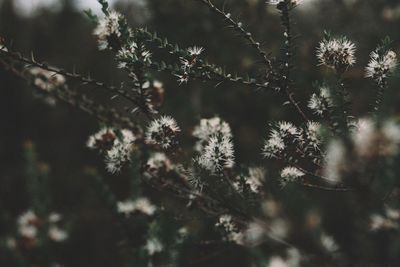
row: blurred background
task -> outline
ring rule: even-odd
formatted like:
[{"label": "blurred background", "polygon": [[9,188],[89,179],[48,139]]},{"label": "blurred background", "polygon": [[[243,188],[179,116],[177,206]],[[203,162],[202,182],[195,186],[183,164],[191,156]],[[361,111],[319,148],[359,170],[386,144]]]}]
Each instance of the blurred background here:
[{"label": "blurred background", "polygon": [[[0,208],[15,217],[30,206],[23,188],[25,179],[23,150],[27,143],[35,145],[38,154],[45,167],[50,169],[53,205],[59,212],[76,216],[79,223],[68,248],[64,253],[70,266],[83,267],[119,266],[115,261],[117,248],[113,244],[113,236],[107,215],[91,190],[92,186],[81,171],[94,166],[104,173],[102,161],[84,146],[88,136],[97,130],[98,124],[94,118],[63,104],[52,106],[37,99],[26,85],[0,68]],[[295,93],[304,108],[313,89],[312,83],[329,76],[331,72],[317,66],[315,49],[325,30],[329,30],[335,35],[345,35],[357,45],[357,64],[346,75],[347,86],[354,101],[353,112],[359,116],[366,114],[373,95],[373,83],[363,78],[364,69],[369,59],[369,54],[385,36],[390,36],[394,42],[394,51],[399,52],[400,3],[396,0],[304,0],[302,5],[293,14],[294,30],[299,36],[296,42],[295,73],[293,77],[296,84]],[[45,61],[55,66],[79,72],[110,83],[127,79],[116,67],[111,53],[98,51],[92,32],[94,26],[82,11],[91,8],[96,15],[101,13],[96,0],[0,0],[0,36],[12,43],[13,50],[29,55],[32,51],[38,61]],[[217,87],[212,83],[191,82],[178,86],[175,78],[162,73],[155,76],[165,84],[166,100],[161,112],[175,117],[183,129],[190,129],[203,117],[218,115],[230,123],[233,130],[236,153],[239,164],[262,164],[274,171],[276,163],[261,161],[260,150],[269,122],[280,120],[301,121],[298,116],[290,106],[283,106],[285,99],[276,93],[259,91],[231,84],[222,84]],[[144,26],[182,47],[197,45],[205,48],[205,56],[210,62],[226,67],[228,72],[243,74],[248,73],[255,74],[260,66],[256,54],[217,17],[198,1],[190,0],[112,0],[113,7],[128,17],[130,25],[134,27]],[[265,5],[265,0],[214,0],[216,6],[223,7],[245,25],[266,51],[279,58],[283,37],[278,15],[273,5]],[[123,195],[124,191],[115,178],[107,178],[116,191]],[[218,266],[220,260],[220,256],[210,260],[208,264]],[[189,147],[194,144],[191,139],[184,139],[184,144]],[[313,196],[307,195],[304,201],[310,201]],[[0,226],[0,233],[8,231]]]}]

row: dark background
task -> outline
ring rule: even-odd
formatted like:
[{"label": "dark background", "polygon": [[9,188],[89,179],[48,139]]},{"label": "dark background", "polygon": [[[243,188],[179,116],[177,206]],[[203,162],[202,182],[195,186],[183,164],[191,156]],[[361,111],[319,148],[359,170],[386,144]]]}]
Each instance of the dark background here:
[{"label": "dark background", "polygon": [[[67,253],[71,266],[113,266],[116,249],[112,244],[113,236],[108,226],[109,219],[91,189],[91,184],[81,172],[92,165],[104,172],[101,160],[85,148],[86,138],[99,127],[95,119],[65,105],[49,106],[33,96],[30,88],[0,68],[0,199],[7,212],[15,216],[30,206],[23,187],[25,177],[23,171],[23,146],[28,140],[34,143],[41,160],[51,168],[51,183],[54,208],[65,214],[76,216],[80,222]],[[393,39],[395,51],[399,51],[400,6],[397,1],[371,0],[321,0],[296,10],[293,15],[295,31],[298,35],[294,74],[296,96],[304,107],[312,91],[312,83],[330,75],[329,71],[316,65],[315,49],[326,28],[336,35],[345,35],[357,44],[357,64],[346,75],[346,81],[353,100],[353,113],[359,116],[366,114],[373,95],[373,83],[363,78],[363,73],[369,54],[386,34]],[[269,121],[286,120],[300,122],[300,118],[290,106],[283,106],[285,99],[273,92],[255,91],[244,86],[224,84],[217,87],[212,83],[191,82],[186,85],[178,86],[174,77],[159,73],[157,78],[164,82],[166,90],[166,103],[160,112],[174,116],[183,129],[189,129],[197,123],[199,118],[212,116],[217,114],[230,123],[233,129],[237,160],[240,164],[257,163],[273,168],[280,167],[273,162],[262,161],[260,151]],[[13,9],[12,1],[4,0],[0,2],[0,35],[13,44],[13,49],[27,55],[33,52],[37,60],[70,70],[75,67],[78,72],[88,73],[102,81],[111,82],[126,79],[116,68],[111,53],[98,51],[92,34],[93,26],[82,11],[75,9],[69,1],[64,0],[61,9],[56,12],[43,9],[30,16],[20,16]],[[145,26],[183,47],[198,45],[205,47],[205,54],[210,62],[223,66],[232,73],[255,73],[260,66],[256,54],[217,17],[204,6],[196,1],[186,0],[148,0],[145,7],[137,5],[135,0],[117,4],[116,8],[128,16],[131,26]],[[231,0],[225,1],[225,7],[235,18],[239,17],[244,24],[272,55],[279,57],[283,37],[279,19],[273,6],[265,5],[265,0]],[[124,190],[118,187],[118,178],[107,178],[120,194],[124,195]],[[184,140],[186,146],[191,145],[190,140]],[[224,1],[214,1],[221,7]],[[90,89],[81,89],[91,95]]]}]

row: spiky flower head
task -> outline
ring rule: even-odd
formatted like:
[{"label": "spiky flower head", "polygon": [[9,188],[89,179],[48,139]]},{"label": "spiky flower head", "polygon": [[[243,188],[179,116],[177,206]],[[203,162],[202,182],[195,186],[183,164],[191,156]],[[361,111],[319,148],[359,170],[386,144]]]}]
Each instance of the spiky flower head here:
[{"label": "spiky flower head", "polygon": [[284,151],[286,147],[287,140],[291,140],[292,143],[299,138],[300,131],[291,123],[282,121],[273,126],[273,130],[270,130],[269,136],[265,142],[262,153],[265,158],[279,158]]},{"label": "spiky flower head", "polygon": [[320,116],[327,112],[329,109],[333,107],[333,103],[334,103],[330,92],[330,88],[329,88],[325,85],[318,88],[318,93],[314,93],[311,97],[308,103],[308,107],[312,110],[313,110],[315,114],[320,115]]},{"label": "spiky flower head", "polygon": [[196,57],[200,55],[201,55],[201,54],[204,50],[204,48],[198,46],[194,46],[189,48],[188,47],[187,51],[191,57]]},{"label": "spiky flower head", "polygon": [[331,37],[329,33],[325,33],[325,37],[319,44],[317,51],[317,57],[321,65],[324,65],[328,67],[333,68],[340,72],[346,71],[348,67],[354,65],[356,61],[355,54],[354,56],[356,47],[355,44],[348,40],[346,37],[336,38]]},{"label": "spiky flower head", "polygon": [[129,41],[128,44],[121,48],[118,52],[116,56],[116,58],[118,62],[118,68],[124,69],[127,68],[131,68],[136,64],[139,62],[141,64],[150,64],[151,62],[151,53],[142,45],[139,46],[138,44],[132,41]]},{"label": "spiky flower head", "polygon": [[91,136],[89,138],[86,145],[89,149],[97,150],[100,154],[104,155],[105,159],[106,169],[111,173],[115,173],[121,171],[121,169],[129,163],[131,154],[133,150],[133,146],[136,139],[136,137],[131,131],[127,129],[117,130],[108,127],[104,127],[99,131]]},{"label": "spiky flower head", "polygon": [[198,160],[200,166],[214,174],[217,174],[226,169],[232,168],[234,165],[234,153],[233,146],[232,142],[230,138],[226,136],[214,136],[210,138],[208,143],[203,150]]},{"label": "spiky flower head", "polygon": [[204,147],[207,143],[209,141],[210,137],[218,135],[225,136],[228,138],[232,138],[232,133],[229,124],[224,121],[217,116],[209,119],[201,119],[200,124],[195,127],[192,133],[193,136],[198,139],[198,140],[195,146],[196,151],[200,152]]},{"label": "spiky flower head", "polygon": [[281,176],[280,182],[282,186],[286,185],[287,183],[296,181],[299,178],[304,176],[305,174],[304,172],[295,167],[289,166],[288,166],[281,171],[280,178]]},{"label": "spiky flower head", "polygon": [[123,19],[123,16],[115,11],[111,11],[108,15],[100,19],[96,28],[95,27],[93,34],[97,37],[98,46],[100,50],[111,49],[115,49],[119,50],[120,46],[120,42],[119,39],[122,35],[120,27],[120,23]]},{"label": "spiky flower head", "polygon": [[306,130],[305,132],[308,145],[315,149],[318,148],[321,143],[321,137],[320,133],[321,129],[321,124],[317,122],[309,121],[306,126]]},{"label": "spiky flower head", "polygon": [[162,116],[161,118],[153,120],[148,127],[146,133],[146,143],[151,145],[155,145],[159,146],[164,149],[167,149],[171,147],[176,144],[176,139],[177,135],[180,131],[180,129],[175,121],[172,117],[168,116]]},{"label": "spiky flower head", "polygon": [[382,83],[386,79],[395,71],[398,63],[397,56],[395,52],[389,49],[384,45],[379,47],[374,51],[370,55],[370,60],[366,68],[365,73],[365,77],[374,79],[378,83]]}]

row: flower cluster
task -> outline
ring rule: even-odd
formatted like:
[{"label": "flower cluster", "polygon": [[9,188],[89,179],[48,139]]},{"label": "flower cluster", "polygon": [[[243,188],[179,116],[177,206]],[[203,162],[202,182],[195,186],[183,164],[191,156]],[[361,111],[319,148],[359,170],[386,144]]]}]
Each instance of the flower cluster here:
[{"label": "flower cluster", "polygon": [[182,73],[177,75],[179,84],[186,83],[189,81],[190,73],[191,69],[197,64],[198,58],[204,50],[204,48],[195,46],[187,49],[187,55],[183,57],[180,57],[180,61],[181,65]]},{"label": "flower cluster", "polygon": [[151,216],[155,213],[156,209],[156,207],[146,198],[141,197],[135,200],[129,200],[117,203],[117,211],[120,213],[124,214],[125,216],[129,216],[135,213],[135,212],[139,212],[146,215]]},{"label": "flower cluster", "polygon": [[225,214],[220,216],[217,223],[216,222],[216,227],[222,229],[225,235],[226,240],[229,241],[233,242],[240,245],[243,244],[244,234],[239,228],[235,222],[234,221],[232,216],[227,214]]},{"label": "flower cluster", "polygon": [[321,65],[325,65],[332,68],[336,69],[338,71],[344,71],[350,66],[354,65],[356,61],[355,56],[355,48],[356,50],[355,44],[350,41],[345,37],[337,38],[333,38],[327,35],[319,44],[317,51],[317,57]]},{"label": "flower cluster", "polygon": [[235,181],[233,184],[235,188],[238,192],[244,192],[246,186],[250,191],[256,194],[258,194],[261,192],[265,178],[266,172],[264,168],[258,167],[250,167],[247,174],[236,177]]},{"label": "flower cluster", "polygon": [[116,58],[118,62],[118,68],[124,69],[128,68],[132,68],[138,61],[142,64],[150,64],[151,62],[151,54],[143,45],[139,45],[132,41],[128,41],[130,42],[119,50],[116,56]]},{"label": "flower cluster", "polygon": [[152,145],[160,146],[161,148],[166,149],[170,148],[176,144],[176,138],[180,130],[180,129],[176,122],[172,117],[168,116],[162,116],[161,118],[153,120],[147,128],[146,135],[146,143]]},{"label": "flower cluster", "polygon": [[29,69],[29,72],[33,79],[33,83],[34,85],[42,90],[49,92],[64,85],[66,81],[65,77],[62,75],[52,72],[43,69],[38,67],[33,67]]},{"label": "flower cluster", "polygon": [[208,143],[204,148],[201,155],[198,159],[198,162],[200,166],[214,174],[218,174],[225,169],[229,169],[233,167],[235,163],[234,160],[234,153],[233,146],[232,142],[230,138],[226,136],[213,136],[209,139]]},{"label": "flower cluster", "polygon": [[389,156],[393,156],[399,153],[400,145],[400,125],[393,120],[388,120],[382,123],[382,124],[379,128],[373,120],[368,118],[358,120],[352,133],[352,138],[356,152],[358,156],[365,159],[370,158],[382,157]]},{"label": "flower cluster", "polygon": [[327,114],[332,108],[334,104],[332,94],[331,96],[330,88],[325,85],[322,86],[318,88],[318,93],[313,93],[308,103],[308,107],[316,114],[321,116]]},{"label": "flower cluster", "polygon": [[129,130],[125,129],[120,130],[116,130],[112,128],[102,128],[100,131],[90,136],[87,142],[87,147],[91,149],[96,150],[105,157],[105,161],[107,170],[112,173],[119,172],[122,168],[128,164],[130,160],[130,156],[134,148],[134,143],[136,139],[135,135]]},{"label": "flower cluster", "polygon": [[168,172],[172,170],[173,166],[171,161],[169,159],[164,153],[158,152],[152,155],[148,160],[145,166],[144,175],[149,178],[154,178],[161,177],[165,176]]},{"label": "flower cluster", "polygon": [[305,173],[297,168],[289,166],[290,167],[286,167],[281,171],[280,178],[281,178],[280,181],[281,185],[283,186],[290,182],[294,182],[305,175]]},{"label": "flower cluster", "polygon": [[99,50],[111,49],[115,49],[120,47],[119,39],[122,34],[120,28],[120,23],[123,19],[122,15],[114,11],[111,11],[110,14],[100,19],[96,28],[93,32],[97,39]]},{"label": "flower cluster", "polygon": [[263,149],[263,154],[265,158],[281,158],[288,144],[299,138],[300,133],[296,126],[289,122],[280,122],[269,132],[269,138],[265,141]]},{"label": "flower cluster", "polygon": [[51,213],[46,220],[39,218],[33,210],[29,210],[24,213],[20,215],[17,221],[18,227],[18,231],[19,235],[22,239],[21,244],[28,248],[32,248],[38,245],[39,239],[44,237],[39,236],[45,226],[47,230],[47,236],[51,241],[56,242],[61,242],[65,241],[68,237],[68,233],[59,226],[62,218],[60,214],[56,213]]},{"label": "flower cluster", "polygon": [[203,168],[214,174],[219,173],[225,169],[233,168],[234,164],[234,151],[232,141],[232,136],[231,129],[228,123],[225,122],[218,117],[214,117],[210,119],[202,119],[199,124],[194,129],[192,134],[197,140],[195,145],[195,149],[200,155],[197,160],[198,164]]},{"label": "flower cluster", "polygon": [[370,227],[371,231],[387,230],[394,229],[399,229],[400,225],[400,210],[391,208],[390,207],[386,207],[385,209],[385,213],[383,215],[379,214],[372,214],[370,218]]},{"label": "flower cluster", "polygon": [[220,135],[228,138],[232,138],[232,133],[229,124],[224,121],[218,117],[214,117],[209,119],[201,119],[200,124],[195,127],[192,134],[198,141],[196,142],[195,149],[196,151],[201,152],[212,136],[216,136]]},{"label": "flower cluster", "polygon": [[377,82],[380,83],[384,80],[388,78],[390,74],[394,72],[398,64],[397,60],[397,56],[395,52],[391,50],[384,50],[383,48],[379,48],[372,52],[370,56],[370,60],[366,68],[365,72],[365,76],[373,79]]}]

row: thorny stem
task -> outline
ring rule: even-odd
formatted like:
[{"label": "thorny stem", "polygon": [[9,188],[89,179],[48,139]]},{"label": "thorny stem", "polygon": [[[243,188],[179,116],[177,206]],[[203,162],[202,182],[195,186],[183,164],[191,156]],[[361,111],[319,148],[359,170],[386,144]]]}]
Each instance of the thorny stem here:
[{"label": "thorny stem", "polygon": [[290,11],[289,3],[285,2],[282,2],[277,6],[281,13],[281,21],[284,28],[284,35],[285,39],[283,52],[284,51],[283,73],[282,77],[283,83],[283,89],[288,98],[289,102],[293,105],[302,118],[308,123],[309,119],[296,100],[295,100],[293,92],[291,92],[290,87],[291,82],[290,78],[292,66],[292,62],[293,50],[292,45],[293,39],[291,30]]},{"label": "thorny stem", "polygon": [[35,66],[48,71],[65,76],[66,77],[76,80],[84,84],[87,84],[102,88],[119,96],[120,96],[134,104],[149,118],[152,116],[147,112],[147,108],[140,103],[136,98],[131,96],[125,91],[114,86],[110,86],[102,82],[100,82],[89,77],[85,77],[79,74],[75,73],[71,73],[66,71],[62,69],[58,69],[50,66],[45,63],[41,63],[36,61],[32,55],[32,59],[29,59],[23,56],[19,53],[15,53],[7,51],[0,50],[0,54],[13,59],[22,63],[29,64],[27,65]]},{"label": "thorny stem", "polygon": [[[91,100],[84,95],[75,94],[67,88],[60,88],[52,92],[46,92],[36,86],[32,84],[32,85],[38,92],[47,94],[55,98],[72,106],[76,107],[92,116],[96,117],[100,121],[121,127],[126,127],[130,129],[135,129],[135,124],[127,117],[126,117],[114,109],[100,105]],[[17,77],[26,82],[27,78],[24,74],[8,63],[0,59],[0,63],[5,69],[9,71]]]},{"label": "thorny stem", "polygon": [[252,34],[244,29],[241,22],[237,22],[232,19],[230,14],[228,12],[228,14],[223,11],[215,6],[211,1],[212,0],[195,0],[204,4],[209,7],[209,9],[215,13],[216,14],[222,17],[226,23],[230,26],[237,32],[245,39],[249,42],[250,46],[257,50],[258,53],[263,60],[264,63],[267,67],[269,71],[272,71],[273,69],[271,60],[268,57],[267,53],[262,50],[260,46],[260,43],[256,41],[255,40],[252,36]]}]

